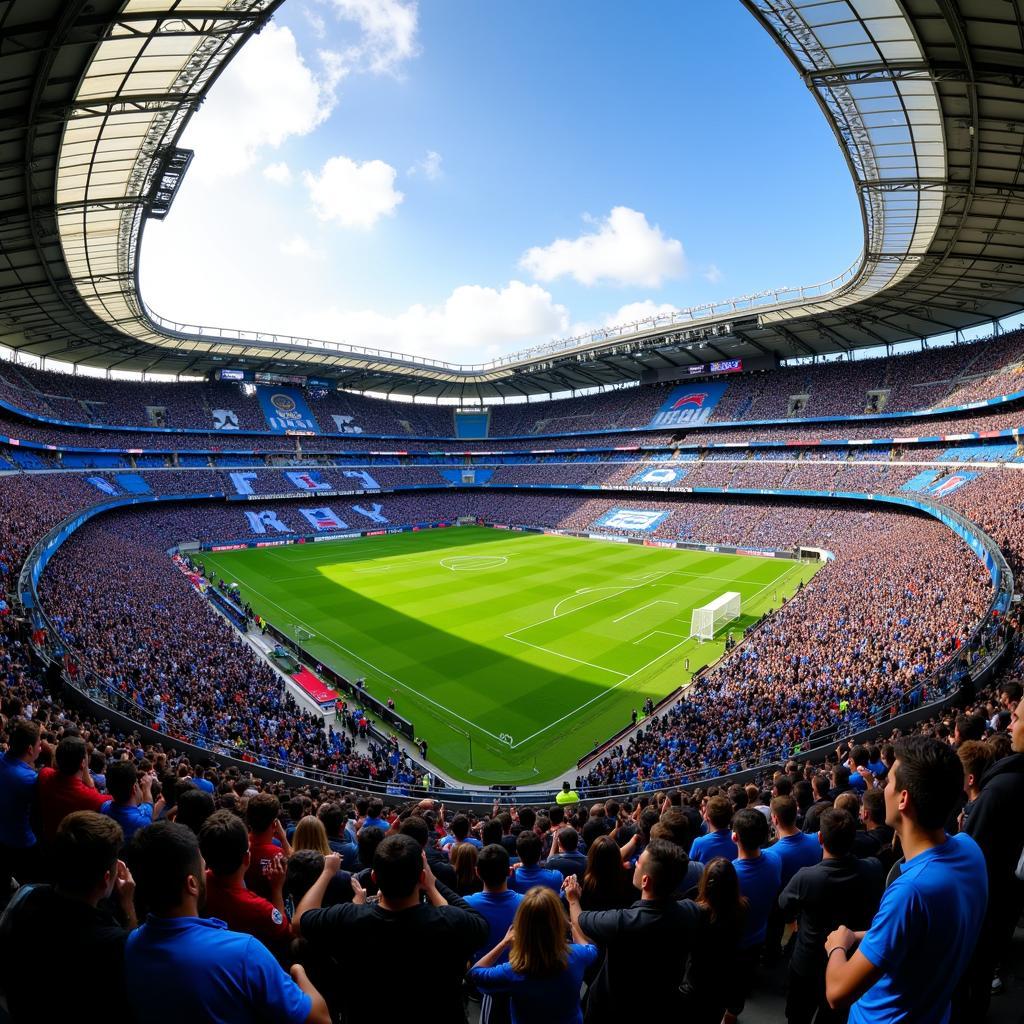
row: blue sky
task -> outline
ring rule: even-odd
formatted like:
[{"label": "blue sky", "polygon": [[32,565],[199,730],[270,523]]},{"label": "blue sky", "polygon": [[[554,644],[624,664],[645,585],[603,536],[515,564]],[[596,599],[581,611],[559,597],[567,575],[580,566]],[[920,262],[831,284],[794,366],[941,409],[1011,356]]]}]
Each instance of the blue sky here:
[{"label": "blue sky", "polygon": [[676,0],[631,4],[606,0],[499,3],[465,0],[287,0],[270,26],[239,53],[186,131],[185,141],[197,154],[170,216],[146,228],[141,261],[142,294],[156,313],[187,323],[299,334],[472,362],[554,338],[651,314],[775,287],[814,283],[842,271],[860,252],[861,223],[845,163],[818,107],[783,54],[736,0]]}]

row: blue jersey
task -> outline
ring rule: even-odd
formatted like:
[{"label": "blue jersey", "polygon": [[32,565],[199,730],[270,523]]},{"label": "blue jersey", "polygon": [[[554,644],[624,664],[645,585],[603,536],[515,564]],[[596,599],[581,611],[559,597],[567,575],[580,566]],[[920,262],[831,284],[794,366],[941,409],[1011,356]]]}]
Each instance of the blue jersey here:
[{"label": "blue jersey", "polygon": [[817,835],[799,832],[794,835],[781,837],[769,850],[781,863],[781,887],[785,887],[799,869],[818,863],[822,857],[822,848]]},{"label": "blue jersey", "polygon": [[880,906],[858,950],[884,974],[851,1008],[848,1024],[886,1024],[914,1019],[942,1024],[949,1019],[951,994],[971,958],[987,904],[987,876],[984,855],[971,837],[961,833],[907,861],[899,877],[885,890]]},{"label": "blue jersey", "polygon": [[0,759],[0,845],[22,849],[33,846],[37,840],[31,826],[30,818],[37,780],[37,772],[20,759],[5,753]]},{"label": "blue jersey", "polygon": [[109,799],[100,808],[100,813],[109,816],[119,824],[123,830],[125,842],[129,841],[136,832],[152,823],[153,805],[149,803],[142,803],[137,806],[125,805],[120,805]]},{"label": "blue jersey", "polygon": [[551,870],[537,866],[531,867],[520,866],[515,869],[509,882],[509,888],[524,895],[532,888],[536,886],[545,886],[552,889],[557,893],[561,891],[563,877],[559,871]]},{"label": "blue jersey", "polygon": [[691,860],[706,864],[717,857],[723,857],[729,860],[735,860],[738,855],[738,849],[731,837],[731,830],[727,828],[711,832],[703,836],[699,836],[693,840],[690,855]]},{"label": "blue jersey", "polygon": [[735,859],[733,863],[738,877],[741,894],[749,901],[743,931],[738,948],[745,949],[765,942],[768,917],[775,904],[780,890],[781,862],[767,850],[758,857],[753,859]]},{"label": "blue jersey", "polygon": [[[491,892],[485,891],[465,896],[466,903],[481,914],[487,920],[489,931],[486,942],[473,956],[473,962],[498,945],[504,938],[514,918],[517,908],[524,898],[522,894],[513,890],[507,889],[501,892]],[[508,956],[506,951],[498,963],[507,962]]]}]

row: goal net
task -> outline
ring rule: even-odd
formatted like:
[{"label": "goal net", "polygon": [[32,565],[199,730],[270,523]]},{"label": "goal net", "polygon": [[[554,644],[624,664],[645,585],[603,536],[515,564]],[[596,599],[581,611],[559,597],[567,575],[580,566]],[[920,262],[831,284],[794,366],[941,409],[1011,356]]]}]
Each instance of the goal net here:
[{"label": "goal net", "polygon": [[727,623],[739,618],[741,610],[741,600],[739,592],[727,592],[705,606],[693,609],[691,621],[691,637],[709,640],[713,638],[718,630]]}]

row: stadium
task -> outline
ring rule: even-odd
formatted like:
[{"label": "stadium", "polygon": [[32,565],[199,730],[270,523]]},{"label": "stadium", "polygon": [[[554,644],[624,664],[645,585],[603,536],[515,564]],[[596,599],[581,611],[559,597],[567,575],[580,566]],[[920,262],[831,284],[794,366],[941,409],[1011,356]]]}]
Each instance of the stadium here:
[{"label": "stadium", "polygon": [[[0,161],[0,646],[5,666],[0,688],[0,1021],[98,1012],[95,978],[111,970],[105,1015],[142,1020],[368,1021],[398,977],[429,1020],[572,1021],[672,1010],[696,1021],[1010,1021],[1020,1009],[1024,759],[1019,581],[1024,570],[1024,7],[1022,0],[740,0],[814,98],[851,177],[863,228],[860,257],[834,279],[670,311],[463,364],[404,350],[170,321],[145,304],[139,262],[147,225],[169,218],[194,158],[181,136],[222,75],[279,13],[283,0],[8,0],[0,5]],[[49,935],[79,938],[80,963],[39,963]]]}]

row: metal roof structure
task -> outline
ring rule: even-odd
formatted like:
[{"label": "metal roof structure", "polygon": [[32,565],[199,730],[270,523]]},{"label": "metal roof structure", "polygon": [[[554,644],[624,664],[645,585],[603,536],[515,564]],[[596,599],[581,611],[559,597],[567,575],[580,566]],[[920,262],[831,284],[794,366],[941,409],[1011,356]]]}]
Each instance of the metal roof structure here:
[{"label": "metal roof structure", "polygon": [[464,366],[347,344],[176,324],[147,309],[138,290],[137,258],[146,218],[166,216],[190,155],[176,146],[183,127],[230,58],[283,0],[0,0],[0,342],[22,352],[102,368],[196,374],[224,366],[328,376],[356,389],[469,400],[559,392],[680,374],[687,366],[725,359],[761,360],[844,352],[946,333],[1007,317],[1024,305],[1024,0],[740,0],[779,44],[814,93],[844,152],[863,211],[864,249],[855,264],[828,282],[712,304],[583,337],[556,341],[486,363]]}]

